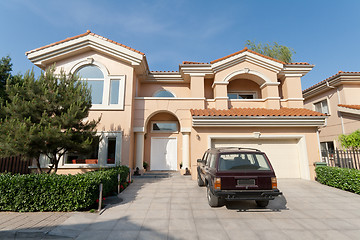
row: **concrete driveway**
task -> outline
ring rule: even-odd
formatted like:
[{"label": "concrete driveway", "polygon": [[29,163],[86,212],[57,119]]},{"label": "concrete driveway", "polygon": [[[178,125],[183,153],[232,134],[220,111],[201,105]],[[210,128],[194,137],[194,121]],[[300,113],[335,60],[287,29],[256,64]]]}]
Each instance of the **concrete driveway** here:
[{"label": "concrete driveway", "polygon": [[296,179],[280,179],[278,185],[284,195],[272,201],[266,209],[257,208],[253,201],[245,201],[237,203],[232,203],[220,208],[209,208],[206,197],[206,189],[198,187],[195,181],[191,180],[189,176],[182,176],[175,174],[170,178],[138,178],[120,196],[124,202],[109,207],[101,215],[86,213],[75,213],[64,222],[51,231],[44,235],[43,239],[169,239],[238,239],[330,239],[360,239],[360,196],[347,192],[322,185],[316,182]]}]

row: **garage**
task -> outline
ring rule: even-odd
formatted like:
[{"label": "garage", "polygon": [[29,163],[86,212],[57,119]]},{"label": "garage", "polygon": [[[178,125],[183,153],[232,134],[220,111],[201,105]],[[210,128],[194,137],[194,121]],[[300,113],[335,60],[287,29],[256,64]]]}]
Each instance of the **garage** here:
[{"label": "garage", "polygon": [[301,178],[301,154],[300,149],[299,139],[254,139],[243,139],[230,138],[226,139],[211,139],[211,147],[242,147],[255,148],[260,150],[266,153],[273,167],[278,178]]}]

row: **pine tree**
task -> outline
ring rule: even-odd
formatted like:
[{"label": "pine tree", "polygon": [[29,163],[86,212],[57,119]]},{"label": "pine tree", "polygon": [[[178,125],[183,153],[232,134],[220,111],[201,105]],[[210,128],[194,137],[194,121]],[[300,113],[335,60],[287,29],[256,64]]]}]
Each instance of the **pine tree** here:
[{"label": "pine tree", "polygon": [[26,157],[36,159],[39,171],[41,171],[40,164],[40,157],[42,153],[47,156],[50,162],[50,166],[48,173],[57,171],[60,158],[69,151],[87,152],[91,147],[91,143],[95,140],[97,140],[95,127],[100,120],[84,121],[88,116],[89,110],[91,106],[91,93],[85,82],[79,81],[78,75],[66,74],[62,71],[59,75],[55,75],[55,66],[50,68],[37,79],[35,79],[33,71],[25,73],[21,83],[13,85],[7,85],[6,92],[9,99],[1,110],[6,117],[0,121],[1,126],[0,131],[0,156],[8,156],[21,154]]}]

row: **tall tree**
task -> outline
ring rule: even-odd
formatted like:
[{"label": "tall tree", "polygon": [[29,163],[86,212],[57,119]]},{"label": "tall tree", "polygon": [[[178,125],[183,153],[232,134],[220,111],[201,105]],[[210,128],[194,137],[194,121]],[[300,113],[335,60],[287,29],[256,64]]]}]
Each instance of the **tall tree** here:
[{"label": "tall tree", "polygon": [[347,135],[343,134],[339,136],[339,140],[342,146],[347,149],[351,148],[355,150],[358,149],[360,149],[360,130],[357,130]]},{"label": "tall tree", "polygon": [[261,43],[256,44],[255,41],[253,41],[247,40],[245,46],[249,48],[249,49],[264,55],[277,59],[286,63],[291,63],[292,61],[292,57],[296,52],[291,48],[281,45],[280,45],[276,42],[275,42],[271,45],[268,43],[263,44]]},{"label": "tall tree", "polygon": [[52,170],[57,171],[60,158],[68,151],[80,151],[84,152],[88,151],[93,141],[97,139],[95,128],[99,120],[86,121],[91,104],[91,93],[84,82],[78,80],[79,76],[70,74],[68,75],[63,72],[57,75],[55,73],[55,67],[51,67],[36,80],[33,71],[25,73],[22,82],[7,86],[6,90],[9,100],[1,110],[6,117],[0,121],[0,156],[5,156],[22,154],[27,157],[36,159],[39,170],[41,172],[40,163],[40,157],[42,153],[47,156],[50,162],[49,174]]},{"label": "tall tree", "polygon": [[4,57],[3,56],[0,60],[0,104],[4,102],[6,93],[5,95],[6,84],[7,80],[11,78],[13,76],[11,75],[12,67],[11,58],[8,56]]}]

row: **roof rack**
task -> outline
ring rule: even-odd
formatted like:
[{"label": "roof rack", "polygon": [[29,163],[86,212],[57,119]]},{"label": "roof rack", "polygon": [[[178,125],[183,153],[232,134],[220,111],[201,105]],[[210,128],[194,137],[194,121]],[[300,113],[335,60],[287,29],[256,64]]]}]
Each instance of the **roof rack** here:
[{"label": "roof rack", "polygon": [[258,149],[253,148],[239,147],[219,147],[215,148],[211,148],[214,149],[222,150],[229,149],[244,150],[254,150],[252,151],[262,152]]}]

